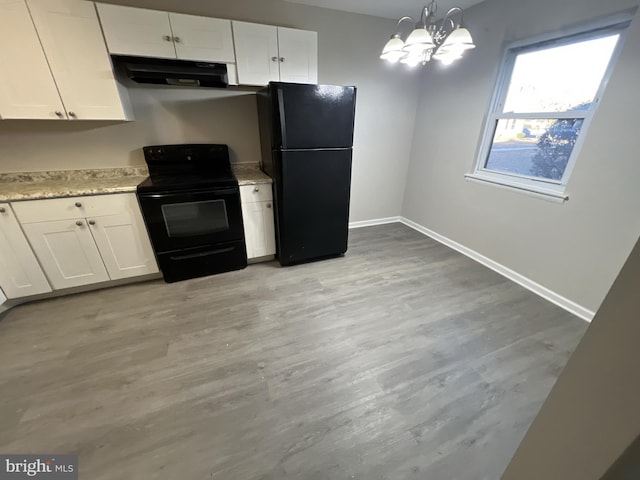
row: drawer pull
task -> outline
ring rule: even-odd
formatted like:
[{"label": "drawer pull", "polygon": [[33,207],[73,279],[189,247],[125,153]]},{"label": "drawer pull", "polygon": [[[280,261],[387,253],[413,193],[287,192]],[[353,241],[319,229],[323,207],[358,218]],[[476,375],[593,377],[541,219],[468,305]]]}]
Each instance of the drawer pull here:
[{"label": "drawer pull", "polygon": [[88,221],[89,225],[93,225],[92,226],[96,224],[95,220],[90,220]]},{"label": "drawer pull", "polygon": [[219,254],[229,252],[235,250],[236,247],[229,247],[205,252],[175,256],[168,257],[174,261],[183,260],[187,260],[205,257]]},{"label": "drawer pull", "polygon": [[82,206],[82,203],[80,202],[75,202],[75,206],[79,208],[83,207]]},{"label": "drawer pull", "polygon": [[267,203],[266,206],[266,208],[270,208],[269,209],[272,207],[271,203]]},{"label": "drawer pull", "polygon": [[260,191],[259,187],[255,187],[254,190],[254,192],[259,192]]},{"label": "drawer pull", "polygon": [[83,224],[84,223],[80,220],[77,220],[76,223],[77,226],[82,226]]},{"label": "drawer pull", "polygon": [[0,214],[2,214],[6,213],[6,208],[2,207],[0,207]]}]

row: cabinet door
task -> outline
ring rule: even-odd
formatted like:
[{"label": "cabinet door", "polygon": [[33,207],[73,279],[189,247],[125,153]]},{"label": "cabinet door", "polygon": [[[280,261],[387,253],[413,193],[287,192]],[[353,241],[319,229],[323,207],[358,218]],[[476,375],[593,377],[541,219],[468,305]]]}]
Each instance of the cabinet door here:
[{"label": "cabinet door", "polygon": [[8,298],[15,298],[43,293],[52,291],[49,284],[28,243],[21,229],[8,204],[0,204],[0,286]]},{"label": "cabinet door", "polygon": [[72,119],[126,120],[127,116],[121,100],[117,84],[93,3],[82,0],[27,0],[36,28],[68,115]]},{"label": "cabinet door", "polygon": [[235,57],[231,27],[231,21],[227,20],[189,15],[170,13],[169,16],[174,39],[177,58],[184,60],[205,61],[224,63],[235,63]]},{"label": "cabinet door", "polygon": [[62,103],[30,15],[24,0],[0,0],[0,30],[5,41],[0,43],[0,110],[0,119],[66,119]]},{"label": "cabinet door", "polygon": [[271,202],[256,202],[254,203],[247,203],[242,205],[243,218],[245,233],[245,240],[247,251],[247,258],[250,259],[275,254],[275,236],[273,210]]},{"label": "cabinet door", "polygon": [[111,54],[166,58],[176,58],[168,12],[104,4],[97,4],[98,11],[108,49]]},{"label": "cabinet door", "polygon": [[89,218],[88,223],[110,277],[114,280],[159,272],[158,271],[152,248],[141,217],[137,219],[134,214],[127,212],[119,214]]},{"label": "cabinet door", "polygon": [[280,70],[280,81],[285,82],[315,84],[317,83],[317,68],[318,61],[317,54],[317,33],[315,32],[288,28],[278,27],[279,66]]},{"label": "cabinet door", "polygon": [[278,43],[277,27],[243,22],[232,22],[235,46],[238,78],[238,83],[244,85],[266,85],[269,81],[279,81]]},{"label": "cabinet door", "polygon": [[60,289],[107,281],[109,277],[93,238],[84,218],[76,220],[63,220],[23,224],[24,231],[54,289]]}]

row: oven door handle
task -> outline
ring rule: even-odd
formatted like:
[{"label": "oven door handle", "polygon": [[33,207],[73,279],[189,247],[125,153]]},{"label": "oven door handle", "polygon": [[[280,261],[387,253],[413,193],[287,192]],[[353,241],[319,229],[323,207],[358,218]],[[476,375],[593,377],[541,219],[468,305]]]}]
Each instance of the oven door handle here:
[{"label": "oven door handle", "polygon": [[229,252],[235,250],[235,247],[228,247],[226,248],[218,249],[205,252],[190,254],[171,256],[170,259],[174,261],[181,260],[185,260],[199,258]]},{"label": "oven door handle", "polygon": [[216,189],[200,190],[196,190],[185,192],[172,192],[168,193],[148,194],[142,194],[143,197],[147,198],[162,199],[160,198],[175,197],[180,195],[205,194],[211,195],[213,196],[235,194],[240,190],[237,188],[229,188],[227,189]]}]

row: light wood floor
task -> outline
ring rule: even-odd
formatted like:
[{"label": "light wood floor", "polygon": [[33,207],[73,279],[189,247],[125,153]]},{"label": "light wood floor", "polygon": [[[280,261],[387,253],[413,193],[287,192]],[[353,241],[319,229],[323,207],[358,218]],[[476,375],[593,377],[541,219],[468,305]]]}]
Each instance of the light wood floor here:
[{"label": "light wood floor", "polygon": [[32,303],[13,309],[0,322],[0,453],[79,453],[81,480],[171,479],[272,480],[366,479],[497,480],[587,326],[583,322],[471,260],[399,224],[352,230],[346,257],[282,269],[274,263],[253,265],[242,271],[172,284],[157,281]]}]

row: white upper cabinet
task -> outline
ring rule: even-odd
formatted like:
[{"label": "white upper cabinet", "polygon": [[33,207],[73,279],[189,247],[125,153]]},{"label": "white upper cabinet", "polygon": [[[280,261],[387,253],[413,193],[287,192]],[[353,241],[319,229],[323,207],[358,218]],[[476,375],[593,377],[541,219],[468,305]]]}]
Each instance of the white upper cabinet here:
[{"label": "white upper cabinet", "polygon": [[167,12],[98,3],[97,7],[108,49],[111,54],[167,58],[176,58],[172,32]]},{"label": "white upper cabinet", "polygon": [[234,21],[232,22],[237,61],[238,83],[249,85],[264,85],[271,81],[278,81],[317,84],[317,32]]},{"label": "white upper cabinet", "polygon": [[95,9],[94,3],[82,0],[28,0],[27,4],[67,113],[69,119],[125,120],[127,116],[120,95]]},{"label": "white upper cabinet", "polygon": [[277,27],[244,22],[232,21],[236,55],[236,59],[238,78],[238,83],[245,85],[265,85],[269,82],[279,80],[279,67],[278,44]]},{"label": "white upper cabinet", "polygon": [[24,0],[0,0],[0,31],[5,39],[0,46],[0,119],[24,119],[35,118],[48,119],[66,118],[66,114],[59,94],[26,4]]},{"label": "white upper cabinet", "polygon": [[216,62],[223,63],[235,63],[235,57],[231,27],[231,20],[226,20],[189,15],[170,13],[169,15],[176,53],[178,59]]},{"label": "white upper cabinet", "polygon": [[235,58],[231,28],[231,21],[199,16],[179,14],[153,10],[104,4],[97,4],[100,19],[109,51],[112,54],[214,62],[231,63],[235,62]]},{"label": "white upper cabinet", "polygon": [[280,76],[280,81],[285,82],[317,84],[318,59],[317,32],[307,31],[288,28],[278,27],[279,64]]}]

